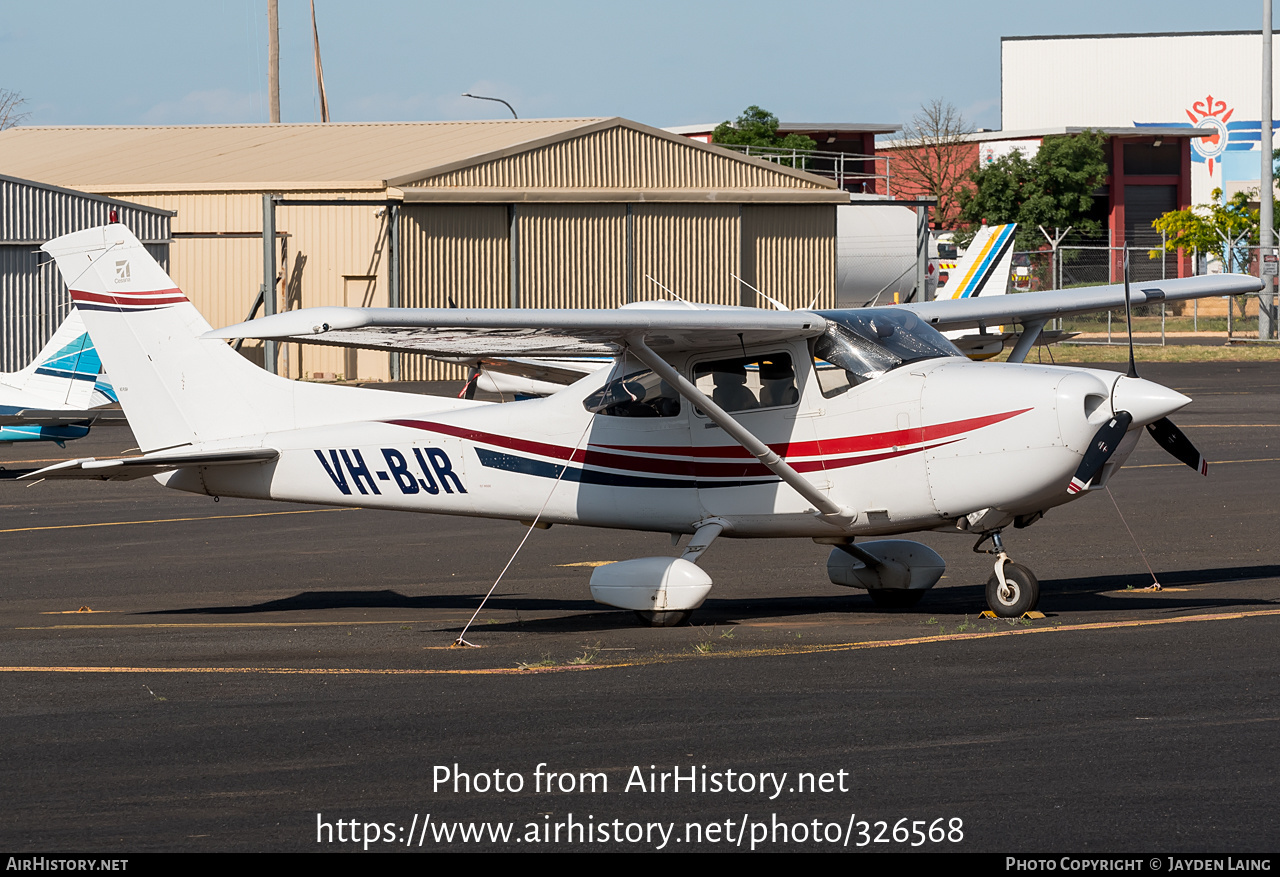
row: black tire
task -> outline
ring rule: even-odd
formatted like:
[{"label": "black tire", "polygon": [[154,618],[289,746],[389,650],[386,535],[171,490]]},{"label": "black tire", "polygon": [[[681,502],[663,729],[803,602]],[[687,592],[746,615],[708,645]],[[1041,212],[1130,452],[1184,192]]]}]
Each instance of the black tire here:
[{"label": "black tire", "polygon": [[638,610],[634,612],[642,623],[651,627],[672,627],[681,626],[687,623],[692,614],[692,610],[674,611],[642,611]]},{"label": "black tire", "polygon": [[868,590],[868,592],[875,606],[880,609],[907,609],[913,607],[920,602],[925,593],[923,589],[891,589],[880,588]]},{"label": "black tire", "polygon": [[1039,595],[1039,584],[1033,573],[1025,567],[1014,563],[1005,563],[1004,574],[1010,593],[1002,595],[1000,582],[997,576],[993,573],[986,586],[986,597],[989,608],[996,616],[1004,618],[1017,618],[1037,607]]}]

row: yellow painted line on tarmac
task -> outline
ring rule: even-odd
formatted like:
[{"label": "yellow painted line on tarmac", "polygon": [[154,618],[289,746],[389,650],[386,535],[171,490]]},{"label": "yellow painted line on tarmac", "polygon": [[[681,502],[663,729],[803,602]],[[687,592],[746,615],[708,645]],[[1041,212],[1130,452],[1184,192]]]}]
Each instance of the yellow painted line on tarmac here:
[{"label": "yellow painted line on tarmac", "polygon": [[415,676],[456,675],[519,675],[541,673],[611,669],[625,665],[611,664],[607,665],[570,665],[530,668],[439,669],[385,668],[308,668],[200,667],[4,667],[0,667],[0,672],[104,673],[187,674],[282,675]]},{"label": "yellow painted line on tarmac", "polygon": [[1280,424],[1197,424],[1185,425],[1185,424],[1180,427],[1184,429],[1205,428],[1280,428]]},{"label": "yellow painted line on tarmac", "polygon": [[[1209,460],[1210,467],[1231,464],[1255,463],[1268,462],[1280,462],[1280,458],[1253,458],[1255,459],[1233,460]],[[1181,468],[1186,465],[1180,462],[1178,463],[1143,464],[1141,465],[1127,465],[1122,468],[1126,469],[1164,468],[1169,467]]]},{"label": "yellow painted line on tarmac", "polygon": [[1181,616],[1175,618],[1087,623],[1055,626],[1013,628],[1001,630],[831,644],[817,644],[798,647],[749,649],[701,654],[661,654],[627,661],[585,665],[564,664],[543,667],[451,669],[401,668],[184,667],[23,666],[0,666],[0,673],[84,673],[103,674],[126,673],[181,674],[292,675],[373,675],[392,676],[507,675],[617,669],[682,661],[761,657],[787,657],[1004,637],[1132,628],[1188,623],[1235,620],[1280,615],[1280,608]]},{"label": "yellow painted line on tarmac", "polygon": [[132,525],[247,518],[334,512],[357,511],[361,508],[328,508],[240,514],[146,520],[59,525],[18,528],[0,530],[0,534],[53,530]]},{"label": "yellow painted line on tarmac", "polygon": [[614,563],[616,561],[584,561],[580,562],[575,562],[555,565],[558,567],[583,567],[596,568]]},{"label": "yellow painted line on tarmac", "polygon": [[809,647],[812,652],[848,651],[936,642],[994,638],[998,637],[1095,630],[1107,630],[1199,622],[1220,621],[1280,615],[1280,609],[1266,609],[1196,615],[1179,616],[1174,618],[1087,623],[1055,626],[1014,628],[1003,630],[969,633],[948,634],[926,637]]},{"label": "yellow painted line on tarmac", "polygon": [[[137,629],[254,628],[317,627],[344,626],[404,625],[432,623],[418,620],[341,621],[315,622],[178,622],[132,623],[110,624],[68,624],[18,627],[13,630],[69,630],[114,629],[126,630]],[[455,619],[444,619],[448,621],[464,620],[468,616],[463,615]]]}]

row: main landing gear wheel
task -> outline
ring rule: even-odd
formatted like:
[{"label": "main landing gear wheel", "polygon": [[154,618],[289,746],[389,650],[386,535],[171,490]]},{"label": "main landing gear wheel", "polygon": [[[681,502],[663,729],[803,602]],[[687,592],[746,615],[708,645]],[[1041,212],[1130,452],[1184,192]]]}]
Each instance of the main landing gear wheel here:
[{"label": "main landing gear wheel", "polygon": [[636,610],[634,614],[645,624],[652,627],[673,627],[685,625],[692,614],[692,610],[670,611],[646,611]]},{"label": "main landing gear wheel", "polygon": [[1022,565],[1009,562],[1004,565],[1005,586],[1001,585],[999,577],[993,573],[986,585],[986,599],[991,610],[996,616],[1004,618],[1016,618],[1034,609],[1038,603],[1039,591],[1038,581],[1032,572]]},{"label": "main landing gear wheel", "polygon": [[905,609],[913,607],[921,600],[925,593],[924,589],[898,589],[876,588],[868,591],[874,605],[880,609]]}]

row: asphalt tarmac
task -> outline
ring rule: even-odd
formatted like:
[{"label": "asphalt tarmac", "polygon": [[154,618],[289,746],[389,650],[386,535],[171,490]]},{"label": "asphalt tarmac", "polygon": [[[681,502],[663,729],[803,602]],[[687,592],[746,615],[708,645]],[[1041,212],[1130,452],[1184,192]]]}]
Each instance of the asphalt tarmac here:
[{"label": "asphalt tarmac", "polygon": [[[0,851],[116,855],[150,851],[755,850],[1049,853],[1278,852],[1280,604],[1277,497],[1280,487],[1280,370],[1273,363],[1147,364],[1142,375],[1186,392],[1195,402],[1174,418],[1211,461],[1208,479],[1180,466],[1146,438],[1107,492],[1096,492],[1005,538],[1012,556],[1040,576],[1044,619],[1018,623],[980,619],[990,564],[965,535],[923,534],[949,561],[947,576],[913,611],[878,612],[865,594],[828,583],[824,548],[802,540],[718,541],[701,561],[717,584],[689,627],[640,629],[629,613],[592,603],[587,585],[592,564],[673,551],[667,536],[563,527],[534,533],[465,636],[476,648],[450,648],[527,530],[513,523],[198,497],[164,490],[149,479],[125,484],[0,482],[0,531],[6,567],[0,581]],[[70,444],[0,447],[0,466],[124,452],[133,444],[126,427],[110,427]],[[1164,589],[1155,593],[1135,537]]]}]

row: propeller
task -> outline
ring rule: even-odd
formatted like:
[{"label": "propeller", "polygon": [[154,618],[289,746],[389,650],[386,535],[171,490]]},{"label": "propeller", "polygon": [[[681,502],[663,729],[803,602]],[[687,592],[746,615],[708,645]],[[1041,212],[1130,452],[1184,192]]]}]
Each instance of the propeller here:
[{"label": "propeller", "polygon": [[[1114,453],[1133,419],[1128,411],[1118,411],[1112,419],[1098,430],[1093,439],[1067,489],[1068,494],[1074,495],[1085,489]],[[1207,476],[1207,461],[1187,437],[1167,416],[1146,425],[1146,429],[1163,449],[1184,464]],[[1126,321],[1128,334],[1129,360],[1127,378],[1138,378],[1134,354],[1131,306],[1129,249],[1126,244],[1124,255],[1124,280]]]},{"label": "propeller", "polygon": [[1067,489],[1068,494],[1074,495],[1085,489],[1114,453],[1132,421],[1132,416],[1127,412],[1121,411],[1099,429],[1093,439]]},{"label": "propeller", "polygon": [[1207,476],[1208,462],[1186,436],[1166,417],[1147,425],[1146,429],[1159,445],[1179,461],[1196,470],[1202,475]]}]

